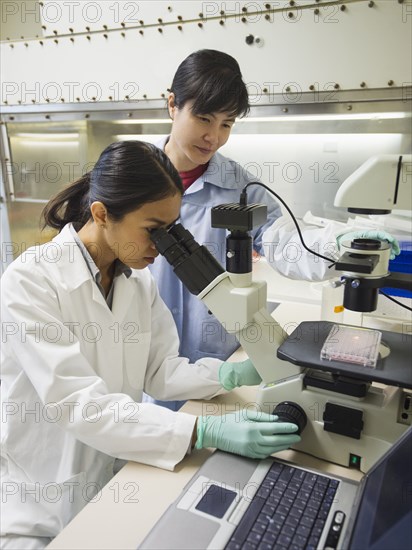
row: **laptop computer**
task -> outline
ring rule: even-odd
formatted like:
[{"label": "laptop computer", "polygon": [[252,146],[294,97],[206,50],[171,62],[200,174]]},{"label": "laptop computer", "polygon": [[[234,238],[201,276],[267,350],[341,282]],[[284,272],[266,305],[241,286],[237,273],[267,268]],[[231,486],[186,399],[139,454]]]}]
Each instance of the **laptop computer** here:
[{"label": "laptop computer", "polygon": [[403,435],[368,472],[359,483],[306,468],[299,467],[275,458],[271,458],[259,461],[217,451],[207,460],[186,486],[179,497],[165,512],[138,548],[148,550],[174,549],[283,550],[347,549],[354,550],[412,550],[412,427]]}]

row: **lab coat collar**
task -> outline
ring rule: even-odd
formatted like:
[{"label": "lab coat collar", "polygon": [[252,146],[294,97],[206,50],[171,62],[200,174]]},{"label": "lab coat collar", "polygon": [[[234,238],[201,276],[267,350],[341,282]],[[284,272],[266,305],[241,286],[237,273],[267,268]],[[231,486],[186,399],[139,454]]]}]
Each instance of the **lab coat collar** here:
[{"label": "lab coat collar", "polygon": [[[108,309],[107,303],[94,280],[80,249],[76,242],[68,224],[62,230],[53,240],[55,259],[60,270],[63,271],[61,279],[65,281],[66,287],[69,292],[74,291],[87,282],[92,285],[92,294],[93,300]],[[130,277],[126,277],[124,273],[115,278],[114,286],[114,293],[112,309],[113,314],[118,318],[123,318],[130,306],[130,296],[133,290],[133,284],[132,280],[138,278],[138,271],[132,269]]]}]

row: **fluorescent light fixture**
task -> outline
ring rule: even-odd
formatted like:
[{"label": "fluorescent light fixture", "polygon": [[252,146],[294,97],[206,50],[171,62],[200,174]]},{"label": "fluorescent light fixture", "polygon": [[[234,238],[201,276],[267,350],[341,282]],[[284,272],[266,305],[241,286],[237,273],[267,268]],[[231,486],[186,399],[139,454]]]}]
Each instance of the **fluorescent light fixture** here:
[{"label": "fluorescent light fixture", "polygon": [[386,113],[363,113],[341,114],[330,114],[308,115],[289,115],[279,116],[257,117],[249,117],[242,119],[236,120],[237,123],[260,122],[270,122],[311,121],[319,121],[348,120],[372,120],[395,119],[400,119],[412,116],[408,113],[402,112],[388,112]]},{"label": "fluorescent light fixture", "polygon": [[68,139],[75,139],[79,137],[79,133],[17,133],[13,135],[12,134],[11,138],[16,137],[28,139],[45,140]]},{"label": "fluorescent light fixture", "polygon": [[41,147],[45,148],[56,147],[79,146],[79,142],[77,141],[64,141],[60,142],[44,141],[20,140],[19,144],[22,145],[26,145],[32,147]]},{"label": "fluorescent light fixture", "polygon": [[160,119],[130,119],[122,121],[113,121],[113,123],[118,124],[165,124],[165,123],[169,124],[173,123],[171,119],[162,119],[158,118]]}]

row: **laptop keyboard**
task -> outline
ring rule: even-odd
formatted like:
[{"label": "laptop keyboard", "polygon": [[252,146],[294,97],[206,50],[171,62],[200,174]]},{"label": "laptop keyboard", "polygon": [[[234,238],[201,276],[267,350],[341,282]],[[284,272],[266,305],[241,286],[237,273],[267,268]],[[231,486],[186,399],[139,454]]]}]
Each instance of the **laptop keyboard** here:
[{"label": "laptop keyboard", "polygon": [[322,534],[339,482],[324,476],[302,470],[279,463],[274,463],[266,476],[224,550],[315,550]]}]

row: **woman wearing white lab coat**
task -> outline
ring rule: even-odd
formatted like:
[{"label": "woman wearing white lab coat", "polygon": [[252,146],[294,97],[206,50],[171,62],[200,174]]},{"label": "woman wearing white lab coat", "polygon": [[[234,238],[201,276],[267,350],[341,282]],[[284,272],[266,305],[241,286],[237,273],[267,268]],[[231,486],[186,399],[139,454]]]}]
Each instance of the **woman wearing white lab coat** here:
[{"label": "woman wearing white lab coat", "polygon": [[29,249],[10,265],[1,281],[2,313],[2,444],[1,449],[2,493],[1,548],[43,548],[112,477],[115,458],[132,460],[172,470],[192,447],[213,446],[241,454],[260,457],[288,447],[300,438],[286,433],[296,431],[293,424],[274,424],[272,415],[247,415],[233,424],[218,417],[200,417],[174,412],[150,403],[139,404],[143,390],[157,399],[209,398],[235,386],[258,383],[260,378],[249,360],[240,365],[204,358],[193,364],[178,355],[178,338],[172,316],[160,298],[152,276],[145,267],[154,261],[157,252],[150,238],[150,230],[168,226],[178,219],[182,190],[179,176],[164,153],[155,147],[141,142],[121,142],[110,145],[102,154],[92,172],[70,186],[49,203],[44,212],[45,223],[61,231],[50,243]]}]

